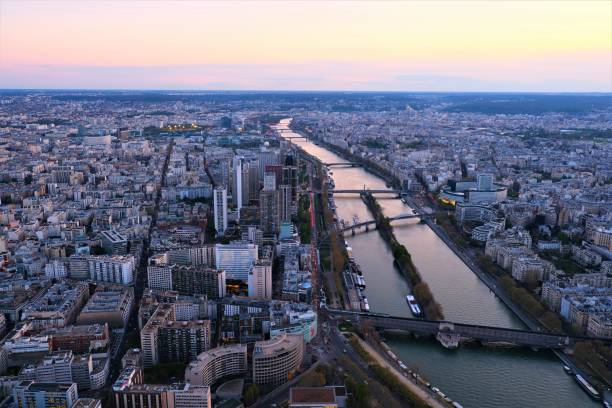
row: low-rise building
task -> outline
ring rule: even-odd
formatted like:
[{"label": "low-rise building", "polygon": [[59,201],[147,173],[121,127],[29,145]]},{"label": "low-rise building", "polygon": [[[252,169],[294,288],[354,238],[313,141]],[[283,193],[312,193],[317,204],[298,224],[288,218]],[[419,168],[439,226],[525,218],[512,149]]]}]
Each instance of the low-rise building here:
[{"label": "low-rise building", "polygon": [[115,287],[107,286],[106,287],[98,288],[81,312],[76,320],[79,325],[102,324],[107,323],[112,328],[124,327],[127,323],[131,311],[133,306],[134,296],[132,287],[114,286]]},{"label": "low-rise building", "polygon": [[22,381],[13,388],[13,396],[16,408],[72,408],[78,399],[77,385],[74,383],[58,384],[60,383],[39,383],[31,381]]}]

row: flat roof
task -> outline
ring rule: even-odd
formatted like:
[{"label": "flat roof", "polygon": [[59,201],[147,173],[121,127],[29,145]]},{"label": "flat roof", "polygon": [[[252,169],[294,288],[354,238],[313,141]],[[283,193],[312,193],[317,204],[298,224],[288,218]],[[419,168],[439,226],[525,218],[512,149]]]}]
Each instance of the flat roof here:
[{"label": "flat roof", "polygon": [[290,389],[290,404],[301,403],[333,404],[336,402],[335,391],[334,387],[294,387]]}]

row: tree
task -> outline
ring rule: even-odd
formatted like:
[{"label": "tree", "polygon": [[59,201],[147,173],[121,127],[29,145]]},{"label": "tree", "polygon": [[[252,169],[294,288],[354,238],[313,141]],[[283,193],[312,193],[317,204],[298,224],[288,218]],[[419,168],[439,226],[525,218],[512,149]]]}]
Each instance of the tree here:
[{"label": "tree", "polygon": [[30,174],[29,174],[24,177],[24,181],[25,185],[30,185],[32,183],[33,179],[32,175]]},{"label": "tree", "polygon": [[562,332],[562,324],[561,320],[558,315],[550,311],[546,311],[540,319],[545,326],[549,329],[554,332]]},{"label": "tree", "polygon": [[246,389],[244,397],[245,403],[248,407],[249,406],[253,404],[258,400],[260,393],[259,387],[255,384],[252,384]]}]

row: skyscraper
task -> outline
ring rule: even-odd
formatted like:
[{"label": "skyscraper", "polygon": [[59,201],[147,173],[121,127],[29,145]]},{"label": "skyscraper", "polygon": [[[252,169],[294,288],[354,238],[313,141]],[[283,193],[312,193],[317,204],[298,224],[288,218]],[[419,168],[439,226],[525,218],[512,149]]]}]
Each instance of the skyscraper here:
[{"label": "skyscraper", "polygon": [[265,187],[260,193],[260,227],[264,234],[273,234],[278,233],[280,226],[280,195],[278,190],[267,190]]},{"label": "skyscraper", "polygon": [[262,179],[265,172],[266,166],[271,165],[275,165],[279,164],[279,159],[278,154],[275,150],[271,150],[267,147],[265,147],[260,151],[259,158],[259,170],[260,176]]},{"label": "skyscraper", "polygon": [[279,187],[280,203],[280,222],[286,221],[290,221],[292,213],[292,189],[291,185],[282,185]]},{"label": "skyscraper", "polygon": [[222,187],[216,187],[214,191],[214,217],[215,229],[218,235],[222,235],[227,228],[227,190]]},{"label": "skyscraper", "polygon": [[232,162],[232,201],[237,207],[238,211],[242,208],[243,204],[243,180],[244,174],[243,170],[244,164],[244,158],[241,156],[235,156]]}]

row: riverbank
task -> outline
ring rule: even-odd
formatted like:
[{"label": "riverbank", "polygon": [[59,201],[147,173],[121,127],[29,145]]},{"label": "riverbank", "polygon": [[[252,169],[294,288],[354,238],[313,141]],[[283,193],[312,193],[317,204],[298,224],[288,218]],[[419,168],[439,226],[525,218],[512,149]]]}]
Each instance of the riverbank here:
[{"label": "riverbank", "polygon": [[430,320],[443,320],[444,318],[442,307],[434,298],[428,285],[422,278],[413,262],[410,254],[404,245],[400,244],[393,233],[393,229],[388,220],[384,215],[380,206],[372,194],[366,194],[362,196],[364,202],[376,221],[377,228],[381,236],[391,249],[394,257],[395,264],[400,271],[408,281],[412,289],[413,294],[420,305],[426,318]]},{"label": "riverbank", "polygon": [[447,408],[448,404],[441,402],[434,397],[426,390],[410,380],[400,373],[398,369],[387,361],[382,355],[369,344],[354,333],[350,339],[351,344],[364,360],[370,364],[370,367],[383,383],[396,392],[412,406],[416,408],[424,407],[441,408]]}]

